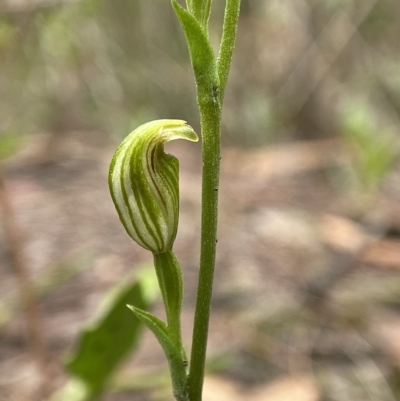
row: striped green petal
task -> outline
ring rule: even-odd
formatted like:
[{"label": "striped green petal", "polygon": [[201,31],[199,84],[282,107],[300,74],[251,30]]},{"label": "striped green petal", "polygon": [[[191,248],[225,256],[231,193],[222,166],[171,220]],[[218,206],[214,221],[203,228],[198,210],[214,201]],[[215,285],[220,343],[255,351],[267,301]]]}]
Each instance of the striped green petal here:
[{"label": "striped green petal", "polygon": [[156,120],[140,126],[125,138],[114,154],[109,171],[109,184],[110,192],[121,221],[127,232],[138,244],[156,254],[165,252],[171,249],[177,233],[179,209],[179,162],[174,156],[164,153],[164,144],[174,139],[184,139],[195,142],[199,139],[193,129],[182,120]]}]

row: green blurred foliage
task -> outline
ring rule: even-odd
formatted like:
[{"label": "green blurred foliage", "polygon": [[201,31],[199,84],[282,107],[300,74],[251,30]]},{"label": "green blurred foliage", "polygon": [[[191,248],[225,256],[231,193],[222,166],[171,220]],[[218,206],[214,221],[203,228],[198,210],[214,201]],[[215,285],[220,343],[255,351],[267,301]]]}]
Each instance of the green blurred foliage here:
[{"label": "green blurred foliage", "polygon": [[358,180],[362,188],[368,192],[373,193],[377,192],[386,176],[390,171],[398,157],[400,152],[398,140],[390,130],[380,127],[378,123],[374,120],[374,112],[362,103],[347,109],[343,119],[342,129],[344,137],[348,144],[353,155],[354,165]]},{"label": "green blurred foliage", "polygon": [[141,328],[141,323],[131,313],[127,305],[133,305],[143,309],[149,309],[155,297],[156,280],[153,269],[142,270],[141,279],[124,281],[123,285],[115,287],[106,299],[102,309],[94,321],[82,330],[76,351],[68,360],[66,364],[67,370],[74,378],[78,378],[83,385],[78,386],[85,395],[84,399],[91,399],[99,396],[104,390],[109,379],[119,365],[139,344]]},{"label": "green blurred foliage", "polygon": [[0,133],[0,161],[8,158],[12,156],[22,147],[24,140],[23,136],[17,133],[11,132],[7,132],[3,133]]},{"label": "green blurred foliage", "polygon": [[381,1],[378,1],[363,22],[360,27],[360,32],[372,41],[381,39],[385,40],[390,34],[391,29],[398,23],[398,18],[392,9],[390,0],[385,0]]},{"label": "green blurred foliage", "polygon": [[[0,131],[25,133],[48,132],[58,135],[73,130],[100,130],[120,139],[144,121],[158,118],[178,118],[187,120],[198,130],[194,82],[183,34],[168,1],[153,0],[113,1],[96,0],[60,1],[49,4],[39,0],[15,3],[10,0],[0,13],[0,60],[2,67],[0,77]],[[277,0],[243,0],[238,39],[224,107],[224,143],[250,147],[295,139],[318,139],[342,135],[342,106],[350,99],[367,98],[379,121],[391,120],[394,126],[399,119],[400,105],[400,48],[398,38],[400,34],[400,3],[396,0],[381,0],[373,4],[362,0],[291,0],[284,2]],[[210,23],[210,37],[217,53],[224,2],[214,2]]]},{"label": "green blurred foliage", "polygon": [[0,18],[0,51],[5,51],[14,44],[13,43],[13,42],[16,36],[16,31],[15,27],[11,22],[4,18]]}]

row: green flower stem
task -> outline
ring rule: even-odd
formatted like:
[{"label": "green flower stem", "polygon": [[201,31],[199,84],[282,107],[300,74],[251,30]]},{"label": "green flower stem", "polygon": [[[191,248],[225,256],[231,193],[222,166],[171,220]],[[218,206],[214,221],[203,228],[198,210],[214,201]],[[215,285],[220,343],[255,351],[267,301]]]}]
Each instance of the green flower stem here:
[{"label": "green flower stem", "polygon": [[203,153],[202,198],[201,248],[200,266],[192,345],[189,379],[189,401],[201,401],[207,345],[209,321],[215,262],[217,235],[218,201],[218,193],[220,162],[220,134],[221,112],[220,103],[211,96],[207,102],[199,103],[201,122]]},{"label": "green flower stem", "polygon": [[176,257],[173,251],[169,251],[167,252],[153,255],[155,268],[159,284],[161,291],[167,319],[167,326],[170,339],[176,349],[179,350],[182,357],[182,365],[186,357],[183,347],[181,333],[181,313],[183,293],[182,274],[178,259]]},{"label": "green flower stem", "polygon": [[172,250],[158,254],[153,254],[155,268],[164,304],[167,320],[167,336],[173,348],[172,350],[167,347],[165,349],[170,366],[174,397],[179,401],[188,401],[188,391],[186,369],[187,360],[182,341],[181,328],[181,313],[183,293],[183,287],[181,269],[177,258]]},{"label": "green flower stem", "polygon": [[[203,167],[202,176],[202,208],[200,266],[193,335],[189,379],[189,401],[202,401],[202,394],[208,335],[216,252],[218,211],[218,199],[220,160],[221,110],[231,62],[237,29],[240,5],[240,0],[227,0],[225,12],[222,40],[216,68],[219,80],[219,85],[215,86],[212,78],[204,80],[198,78],[201,74],[195,71],[197,90],[197,101],[199,106],[202,138]],[[206,69],[203,74],[207,76]]]}]

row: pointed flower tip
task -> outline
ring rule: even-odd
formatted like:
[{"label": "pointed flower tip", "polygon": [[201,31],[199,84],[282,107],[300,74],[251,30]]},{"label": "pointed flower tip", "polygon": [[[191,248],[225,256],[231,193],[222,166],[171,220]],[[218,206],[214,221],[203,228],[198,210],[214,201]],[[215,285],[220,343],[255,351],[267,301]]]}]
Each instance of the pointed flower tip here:
[{"label": "pointed flower tip", "polygon": [[192,142],[197,142],[199,138],[191,126],[187,124],[185,120],[159,120],[153,122],[156,123],[165,124],[160,128],[161,132],[160,133],[163,139],[167,142],[177,139],[185,139]]},{"label": "pointed flower tip", "polygon": [[165,252],[171,249],[176,236],[179,210],[179,163],[175,157],[165,154],[163,147],[165,143],[177,139],[184,139],[195,142],[199,139],[192,128],[184,120],[156,120],[140,126],[125,138],[114,154],[110,167],[109,176],[109,182],[110,192],[121,221],[127,232],[138,244],[156,254]]}]

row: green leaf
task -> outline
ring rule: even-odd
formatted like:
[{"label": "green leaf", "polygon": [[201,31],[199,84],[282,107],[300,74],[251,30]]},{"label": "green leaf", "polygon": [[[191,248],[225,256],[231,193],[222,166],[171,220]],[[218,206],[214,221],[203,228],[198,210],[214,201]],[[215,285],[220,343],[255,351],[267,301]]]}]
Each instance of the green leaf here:
[{"label": "green leaf", "polygon": [[167,355],[167,356],[172,355],[175,351],[169,337],[168,330],[166,324],[161,320],[152,314],[132,305],[126,305],[142,323],[147,326],[147,328],[151,330],[157,339]]},{"label": "green leaf", "polygon": [[182,359],[181,350],[175,346],[170,336],[170,333],[165,323],[155,316],[141,309],[131,305],[128,305],[137,318],[151,330],[157,339],[163,349],[166,356],[169,362],[174,396],[179,401],[187,401],[188,394],[187,379],[185,363]]},{"label": "green leaf", "polygon": [[199,92],[199,103],[209,98],[211,94],[215,102],[219,102],[219,82],[216,65],[214,53],[206,34],[197,19],[184,8],[178,4],[176,0],[172,0],[172,5],[184,31],[188,46],[196,82]]},{"label": "green leaf", "polygon": [[211,0],[194,0],[190,1],[190,7],[188,7],[188,9],[191,13],[199,22],[204,29],[205,30],[207,30],[208,21],[210,16],[211,10]]},{"label": "green leaf", "polygon": [[186,5],[188,10],[192,15],[193,13],[193,1],[195,0],[186,0]]},{"label": "green leaf", "polygon": [[225,10],[222,36],[220,49],[217,62],[217,67],[220,84],[220,91],[221,103],[223,102],[224,94],[230,69],[235,42],[237,32],[240,9],[240,0],[227,0]]},{"label": "green leaf", "polygon": [[130,282],[122,288],[114,289],[113,299],[108,300],[109,305],[99,317],[83,331],[79,340],[77,349],[67,362],[66,367],[71,374],[86,384],[90,398],[101,394],[110,376],[121,362],[138,344],[141,325],[139,321],[132,318],[130,311],[126,308],[126,304],[134,304],[142,308],[148,308],[150,301],[144,298],[143,281]]}]

